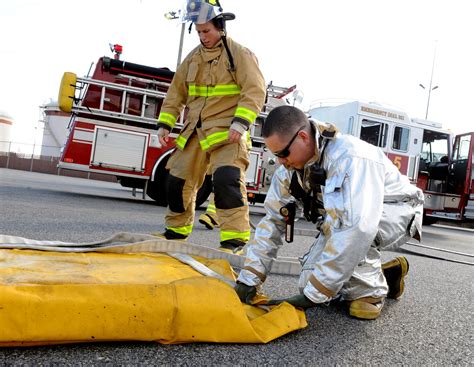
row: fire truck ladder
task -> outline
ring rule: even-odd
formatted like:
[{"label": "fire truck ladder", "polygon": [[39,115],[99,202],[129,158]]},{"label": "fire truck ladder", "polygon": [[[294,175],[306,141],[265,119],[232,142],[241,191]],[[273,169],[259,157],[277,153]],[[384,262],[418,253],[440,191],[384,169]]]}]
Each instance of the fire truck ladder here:
[{"label": "fire truck ladder", "polygon": [[[77,82],[79,85],[78,89],[82,89],[82,96],[87,95],[87,90],[92,86],[98,86],[101,90],[99,108],[94,108],[83,105],[83,97],[77,99],[75,105],[71,110],[76,114],[82,113],[105,117],[111,117],[123,120],[132,121],[142,123],[147,123],[154,126],[157,124],[155,116],[151,117],[147,116],[146,109],[150,104],[147,100],[158,99],[164,99],[167,93],[156,90],[141,88],[128,85],[124,85],[88,78],[81,78],[77,77]],[[122,94],[120,111],[113,111],[103,108],[110,100],[107,96],[107,91],[120,91]],[[129,85],[133,81],[143,82],[154,86],[169,87],[169,83],[162,82],[125,75],[119,74],[120,77],[128,79]],[[129,113],[128,105],[131,94],[141,96],[141,105],[139,115]]]},{"label": "fire truck ladder", "polygon": [[290,93],[294,91],[296,89],[296,85],[294,85],[290,87],[283,87],[275,86],[271,81],[267,87],[267,95],[268,97],[272,97],[278,99],[282,99]]}]

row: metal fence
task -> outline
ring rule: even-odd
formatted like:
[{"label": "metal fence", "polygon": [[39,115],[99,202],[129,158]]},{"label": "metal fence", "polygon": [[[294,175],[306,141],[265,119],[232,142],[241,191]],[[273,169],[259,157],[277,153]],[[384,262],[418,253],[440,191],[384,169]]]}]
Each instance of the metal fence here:
[{"label": "metal fence", "polygon": [[[33,152],[51,151],[51,148],[57,148],[59,154],[59,148],[47,146],[4,141],[0,141],[0,168],[12,169],[49,174],[82,178],[113,182],[117,181],[116,177],[111,175],[77,171],[57,167],[59,160],[59,156],[35,154]],[[30,153],[23,153],[26,151],[30,151]],[[12,151],[16,148],[16,152]]]}]

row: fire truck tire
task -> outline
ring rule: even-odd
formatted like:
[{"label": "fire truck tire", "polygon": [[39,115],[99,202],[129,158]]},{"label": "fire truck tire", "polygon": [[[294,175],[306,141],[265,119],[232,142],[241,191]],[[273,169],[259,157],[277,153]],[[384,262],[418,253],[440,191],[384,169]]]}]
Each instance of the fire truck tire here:
[{"label": "fire truck tire", "polygon": [[[147,194],[151,199],[155,200],[157,205],[162,206],[168,206],[167,192],[166,188],[166,184],[169,175],[169,171],[165,169],[159,173],[160,180],[149,181],[147,187]],[[212,175],[206,175],[205,179],[203,184],[197,193],[196,197],[196,201],[195,208],[199,208],[208,198],[212,190]]]},{"label": "fire truck tire", "polygon": [[59,94],[58,98],[58,102],[60,110],[67,113],[70,113],[72,109],[75,95],[75,91],[76,83],[77,79],[76,74],[69,72],[65,72],[63,75],[60,86]]},{"label": "fire truck tire", "polygon": [[168,205],[166,185],[167,180],[169,175],[169,171],[163,168],[162,167],[158,176],[160,179],[153,181],[149,180],[147,187],[147,195],[156,202],[157,205],[166,207]]}]

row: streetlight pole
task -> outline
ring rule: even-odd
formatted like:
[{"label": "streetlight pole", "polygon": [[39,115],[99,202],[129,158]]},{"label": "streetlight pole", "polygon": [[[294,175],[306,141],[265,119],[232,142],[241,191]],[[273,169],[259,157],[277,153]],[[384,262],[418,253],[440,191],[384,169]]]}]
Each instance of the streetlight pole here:
[{"label": "streetlight pole", "polygon": [[[182,22],[181,27],[180,41],[179,45],[177,63],[177,68],[178,68],[181,62],[183,45],[186,22]],[[181,11],[175,12],[176,11],[172,11],[165,14],[165,18],[169,20],[179,19]]]},{"label": "streetlight pole", "polygon": [[186,23],[184,22],[182,22],[181,27],[180,42],[179,46],[177,64],[177,68],[178,68],[181,62],[183,45],[184,36]]},{"label": "streetlight pole", "polygon": [[[177,70],[181,63],[183,45],[184,37],[186,22],[182,20],[181,29],[180,40],[178,52],[177,65],[176,70]],[[165,14],[165,18],[169,20],[179,19],[180,18],[181,10],[177,12],[172,11]],[[185,110],[183,109],[180,115],[180,123],[182,124],[184,120],[184,112]]]},{"label": "streetlight pole", "polygon": [[[437,42],[436,40],[433,58],[431,74],[430,83],[428,91],[427,107],[426,108],[425,120],[429,119],[428,118],[428,114],[430,101],[431,90],[432,91],[438,88],[438,86],[432,86],[433,78],[435,63],[437,46]],[[421,84],[418,85],[424,89],[426,89],[423,84],[419,83]]]}]

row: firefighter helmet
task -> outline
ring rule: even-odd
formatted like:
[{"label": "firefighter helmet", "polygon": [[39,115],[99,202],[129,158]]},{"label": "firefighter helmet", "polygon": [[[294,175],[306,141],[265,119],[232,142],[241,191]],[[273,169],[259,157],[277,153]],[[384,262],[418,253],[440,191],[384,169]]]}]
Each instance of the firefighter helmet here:
[{"label": "firefighter helmet", "polygon": [[216,3],[216,1],[192,0],[187,0],[186,12],[184,18],[185,21],[189,21],[195,24],[203,24],[208,22],[212,20],[219,21],[217,24],[221,23],[224,30],[225,26],[225,21],[235,19],[235,15],[232,13],[223,13],[221,6],[214,6]]}]

